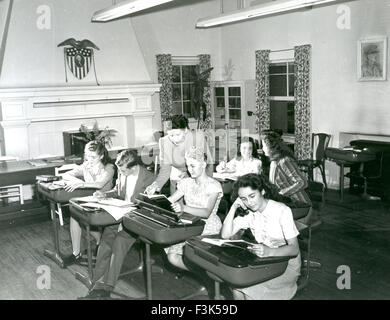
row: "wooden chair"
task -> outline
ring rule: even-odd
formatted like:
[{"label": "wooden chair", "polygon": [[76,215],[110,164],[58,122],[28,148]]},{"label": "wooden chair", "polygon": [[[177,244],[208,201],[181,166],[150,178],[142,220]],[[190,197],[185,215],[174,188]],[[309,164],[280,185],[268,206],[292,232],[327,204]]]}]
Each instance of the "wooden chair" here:
[{"label": "wooden chair", "polygon": [[[310,159],[300,160],[298,161],[298,165],[302,170],[308,174],[309,180],[314,181],[313,172],[315,168],[319,168],[321,172],[323,182],[325,186],[325,189],[327,189],[326,177],[325,172],[325,150],[327,149],[331,136],[331,135],[324,133],[312,133],[311,146],[312,150],[312,154]],[[314,151],[315,141],[316,143],[316,149],[314,153]]]},{"label": "wooden chair", "polygon": [[[298,280],[298,291],[306,287],[309,281],[310,275],[311,270],[321,268],[321,263],[311,260],[311,248],[312,232],[320,226],[322,222],[313,212],[313,208],[310,206],[300,208],[294,207],[291,208],[293,215],[294,221],[296,221],[297,227],[300,233],[298,237],[299,244],[302,256],[302,266],[301,268],[303,272]],[[306,220],[302,223],[299,223],[300,219]]]}]

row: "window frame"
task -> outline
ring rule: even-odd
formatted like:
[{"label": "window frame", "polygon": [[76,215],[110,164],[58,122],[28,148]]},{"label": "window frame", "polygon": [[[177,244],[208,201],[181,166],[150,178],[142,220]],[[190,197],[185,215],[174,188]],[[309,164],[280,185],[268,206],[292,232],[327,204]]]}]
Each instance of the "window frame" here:
[{"label": "window frame", "polygon": [[[173,104],[180,101],[181,103],[181,112],[184,116],[185,115],[184,108],[184,102],[190,101],[192,100],[184,100],[183,94],[184,90],[183,91],[183,86],[187,84],[192,85],[190,84],[194,82],[183,82],[183,78],[182,67],[185,66],[199,66],[200,62],[199,58],[194,56],[173,56],[172,59],[172,67],[179,66],[180,68],[180,88],[181,100],[175,100],[174,101],[172,96],[172,102]],[[177,85],[179,83],[177,82],[173,82],[173,78],[171,83],[172,87],[172,91],[173,89],[173,84]],[[194,117],[190,115],[188,118],[192,118]]]},{"label": "window frame", "polygon": [[[289,75],[292,74],[288,72],[288,64],[290,63],[294,63],[294,59],[292,58],[287,58],[283,59],[279,59],[271,60],[269,62],[269,66],[277,64],[281,64],[285,63],[287,68],[286,69],[287,86],[286,87],[286,96],[269,96],[269,100],[272,101],[280,101],[295,102],[295,87],[294,90],[294,95],[292,96],[288,95],[289,93]],[[295,131],[294,129],[294,133],[286,133],[288,132],[283,133],[283,139],[287,142],[291,143],[295,143]],[[294,69],[294,73],[295,75],[295,71]],[[294,107],[295,109],[295,105],[294,103]],[[271,110],[271,106],[270,104],[270,108]],[[271,76],[271,74],[268,75]],[[295,118],[294,121],[295,123]]]}]

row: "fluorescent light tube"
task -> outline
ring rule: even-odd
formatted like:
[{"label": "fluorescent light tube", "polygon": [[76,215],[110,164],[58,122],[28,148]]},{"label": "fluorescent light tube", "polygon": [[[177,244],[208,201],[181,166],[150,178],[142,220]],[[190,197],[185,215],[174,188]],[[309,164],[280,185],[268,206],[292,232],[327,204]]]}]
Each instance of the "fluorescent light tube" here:
[{"label": "fluorescent light tube", "polygon": [[133,0],[131,1],[124,1],[117,4],[104,9],[98,11],[93,14],[92,19],[93,22],[104,22],[108,21],[127,15],[147,9],[156,6],[169,2],[174,0]]},{"label": "fluorescent light tube", "polygon": [[261,16],[264,16],[303,8],[305,7],[323,4],[331,2],[340,1],[340,0],[283,0],[270,3],[268,3],[239,10],[232,12],[199,19],[196,24],[196,27],[205,28],[219,25],[243,20]]}]

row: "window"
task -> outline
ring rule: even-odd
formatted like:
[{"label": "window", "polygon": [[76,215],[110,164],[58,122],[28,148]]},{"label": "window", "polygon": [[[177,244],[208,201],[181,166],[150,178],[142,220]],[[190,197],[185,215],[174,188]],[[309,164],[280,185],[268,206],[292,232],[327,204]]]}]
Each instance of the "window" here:
[{"label": "window", "polygon": [[287,62],[271,63],[269,69],[270,95],[270,125],[271,129],[277,129],[282,130],[284,134],[295,134],[294,111],[294,63],[289,61]]},{"label": "window", "polygon": [[193,103],[192,98],[194,94],[195,90],[194,82],[196,78],[196,71],[197,65],[173,65],[173,80],[172,84],[173,92],[173,108],[175,114],[184,114],[187,118],[194,117],[193,110]]}]

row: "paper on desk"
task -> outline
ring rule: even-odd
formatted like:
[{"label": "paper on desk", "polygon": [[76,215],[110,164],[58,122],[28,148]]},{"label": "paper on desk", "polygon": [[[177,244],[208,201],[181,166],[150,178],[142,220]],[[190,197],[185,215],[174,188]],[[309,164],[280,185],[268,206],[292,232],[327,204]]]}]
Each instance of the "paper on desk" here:
[{"label": "paper on desk", "polygon": [[93,202],[86,202],[88,203],[79,204],[84,207],[97,208],[105,210],[108,213],[117,221],[121,219],[126,214],[137,208],[133,207],[129,207],[131,206],[125,207],[119,207],[108,205],[104,205],[99,203]]},{"label": "paper on desk", "polygon": [[222,239],[206,238],[202,238],[201,241],[214,245],[221,246],[225,244],[242,243],[246,243],[250,245],[254,245],[253,244],[241,239],[236,240]]},{"label": "paper on desk", "polygon": [[134,203],[126,201],[120,199],[112,198],[106,198],[108,199],[99,200],[98,203],[105,205],[109,205],[119,207],[125,207],[134,206]]},{"label": "paper on desk", "polygon": [[77,198],[78,201],[92,203],[92,202],[94,203],[98,202],[99,199],[93,196],[84,196],[86,197],[81,197]]},{"label": "paper on desk", "polygon": [[112,198],[101,199],[97,197],[93,196],[87,196],[83,197],[77,198],[78,201],[92,203],[98,203],[103,205],[107,205],[119,207],[127,207],[134,206],[134,203],[126,201],[120,199]]},{"label": "paper on desk", "polygon": [[237,176],[231,173],[222,173],[214,172],[213,174],[213,178],[215,178],[223,180],[231,180],[235,181],[239,178]]}]

